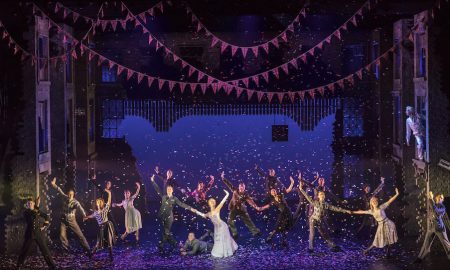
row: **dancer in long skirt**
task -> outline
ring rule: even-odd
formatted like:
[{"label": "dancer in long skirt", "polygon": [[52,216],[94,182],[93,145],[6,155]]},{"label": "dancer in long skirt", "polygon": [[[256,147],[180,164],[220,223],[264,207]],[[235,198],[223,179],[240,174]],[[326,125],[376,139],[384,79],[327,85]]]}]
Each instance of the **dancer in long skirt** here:
[{"label": "dancer in long skirt", "polygon": [[233,255],[238,248],[238,246],[231,235],[230,231],[228,227],[227,223],[221,220],[220,215],[220,211],[229,196],[229,192],[225,189],[224,191],[226,195],[218,205],[216,205],[216,200],[212,198],[208,199],[208,204],[211,210],[207,213],[203,213],[195,209],[191,209],[191,211],[205,218],[209,218],[214,226],[214,244],[211,253],[212,257],[223,258],[228,257]]},{"label": "dancer in long skirt", "polygon": [[429,213],[428,219],[430,220],[430,226],[427,230],[422,247],[418,256],[415,262],[419,263],[429,254],[434,240],[436,236],[440,241],[443,248],[449,260],[450,260],[450,243],[446,231],[446,225],[443,219],[449,219],[446,213],[446,209],[443,203],[444,201],[444,194],[438,194],[434,197],[433,193],[431,191],[429,194],[430,205],[432,209],[429,209],[428,213]]},{"label": "dancer in long skirt", "polygon": [[396,187],[395,191],[395,195],[386,202],[380,205],[377,197],[372,197],[370,200],[370,210],[362,210],[352,211],[353,214],[363,214],[372,215],[378,223],[376,234],[373,242],[364,252],[366,255],[373,247],[382,248],[386,248],[386,255],[389,256],[390,254],[390,246],[396,243],[398,239],[397,234],[396,227],[393,221],[388,218],[385,213],[385,209],[398,197],[399,193],[398,189]]},{"label": "dancer in long skirt", "polygon": [[51,182],[51,186],[56,189],[63,203],[63,211],[61,216],[60,225],[60,240],[64,249],[69,251],[69,242],[67,236],[67,229],[70,229],[75,235],[78,241],[81,245],[84,250],[87,254],[90,259],[92,256],[89,245],[77,222],[76,217],[76,213],[78,209],[84,218],[86,215],[84,208],[81,205],[75,198],[75,193],[73,189],[68,190],[67,195],[56,183],[56,177]]},{"label": "dancer in long skirt", "polygon": [[[363,193],[361,197],[361,201],[362,205],[366,210],[370,209],[370,199],[373,197],[378,195],[381,191],[384,186],[385,177],[381,177],[381,181],[378,187],[372,192],[371,191],[370,185],[366,184],[364,185],[363,189]],[[363,231],[363,230],[367,228],[369,232],[368,234],[371,234],[372,232],[371,228],[376,226],[376,222],[372,216],[366,215],[365,215],[359,228],[358,227],[357,233],[359,233]]]},{"label": "dancer in long skirt", "polygon": [[123,207],[125,211],[125,232],[121,236],[122,242],[128,234],[135,233],[136,242],[140,241],[139,240],[139,231],[142,227],[141,215],[139,211],[134,207],[134,201],[139,194],[141,186],[137,181],[136,184],[136,192],[131,196],[130,190],[124,190],[124,200],[120,203],[113,203],[112,207]]},{"label": "dancer in long skirt", "polygon": [[108,220],[108,212],[110,208],[111,204],[111,191],[105,188],[105,192],[108,194],[108,198],[106,204],[102,197],[96,200],[96,204],[97,210],[90,215],[85,217],[83,220],[86,220],[91,218],[95,218],[99,226],[97,237],[97,242],[95,247],[93,248],[92,253],[93,255],[97,251],[106,247],[110,248],[109,249],[109,256],[111,261],[113,261],[113,247],[115,240],[114,230],[112,222]]},{"label": "dancer in long skirt", "polygon": [[272,205],[276,206],[278,208],[279,212],[278,218],[274,229],[270,233],[266,240],[267,243],[272,243],[273,237],[277,234],[281,234],[281,244],[283,247],[287,247],[287,242],[286,237],[289,231],[294,225],[294,217],[285,199],[285,195],[291,192],[294,184],[294,179],[291,177],[290,185],[287,189],[283,190],[279,193],[276,188],[272,188],[270,192],[271,199],[269,203],[261,207],[255,208],[259,211],[263,211],[267,209]]}]

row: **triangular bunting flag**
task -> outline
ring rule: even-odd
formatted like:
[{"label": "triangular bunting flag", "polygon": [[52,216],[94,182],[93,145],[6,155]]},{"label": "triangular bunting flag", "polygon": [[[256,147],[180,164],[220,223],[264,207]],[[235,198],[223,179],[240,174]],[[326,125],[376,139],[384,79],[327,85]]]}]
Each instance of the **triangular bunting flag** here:
[{"label": "triangular bunting flag", "polygon": [[147,78],[147,84],[149,88],[150,88],[154,80],[154,78],[149,76]]},{"label": "triangular bunting flag", "polygon": [[161,90],[162,90],[164,85],[166,81],[161,79],[158,79],[158,89]]},{"label": "triangular bunting flag", "polygon": [[238,47],[236,46],[231,46],[231,50],[232,54],[233,57],[236,53],[238,49]]},{"label": "triangular bunting flag", "polygon": [[251,50],[256,58],[258,57],[258,51],[259,47],[257,46],[253,47],[251,47]]},{"label": "triangular bunting flag", "polygon": [[257,92],[258,102],[261,102],[262,98],[263,97],[265,93],[260,91]]},{"label": "triangular bunting flag", "polygon": [[257,85],[255,86],[259,86],[259,75],[256,75],[250,78],[254,81],[254,83]]},{"label": "triangular bunting flag", "polygon": [[279,48],[279,43],[277,38],[276,38],[274,39],[270,42],[270,43],[277,48]]},{"label": "triangular bunting flag", "polygon": [[214,37],[212,37],[211,46],[212,47],[214,47],[217,43],[219,40],[218,38]]},{"label": "triangular bunting flag", "polygon": [[120,65],[118,65],[117,68],[117,75],[120,75],[124,69],[124,67]]},{"label": "triangular bunting flag", "polygon": [[116,31],[117,27],[117,22],[118,24],[117,20],[112,20],[111,23],[112,28],[114,32]]},{"label": "triangular bunting flag", "polygon": [[315,97],[315,90],[313,89],[314,90],[309,90],[308,93],[310,97],[314,99]]},{"label": "triangular bunting flag", "polygon": [[242,52],[243,58],[246,58],[247,54],[249,48],[247,47],[243,47],[241,48]]},{"label": "triangular bunting flag", "polygon": [[228,46],[228,44],[223,42],[222,41],[221,48],[221,53],[223,53],[226,49]]},{"label": "triangular bunting flag", "polygon": [[272,74],[276,77],[277,80],[279,77],[279,73],[278,68],[273,69],[271,70]]},{"label": "triangular bunting flag", "polygon": [[288,68],[288,64],[286,63],[287,64],[283,64],[281,67],[281,68],[287,76],[289,73]]},{"label": "triangular bunting flag", "polygon": [[142,80],[144,78],[144,74],[140,73],[137,73],[137,83],[139,84]]},{"label": "triangular bunting flag", "polygon": [[128,81],[132,76],[133,76],[134,72],[133,70],[127,69],[127,76],[126,77]]},{"label": "triangular bunting flag", "polygon": [[269,77],[268,72],[265,72],[261,73],[262,76],[266,82],[267,84],[269,81]]},{"label": "triangular bunting flag", "polygon": [[268,95],[269,103],[271,103],[274,95],[274,92],[268,92],[267,95]]},{"label": "triangular bunting flag", "polygon": [[181,93],[184,93],[185,89],[187,84],[185,83],[181,83],[179,84]]},{"label": "triangular bunting flag", "polygon": [[268,54],[269,46],[268,48],[268,43],[264,43],[266,44],[262,44],[261,46],[266,53],[267,54]]},{"label": "triangular bunting flag", "polygon": [[287,36],[286,32],[283,32],[280,36],[281,39],[285,42],[287,42]]}]

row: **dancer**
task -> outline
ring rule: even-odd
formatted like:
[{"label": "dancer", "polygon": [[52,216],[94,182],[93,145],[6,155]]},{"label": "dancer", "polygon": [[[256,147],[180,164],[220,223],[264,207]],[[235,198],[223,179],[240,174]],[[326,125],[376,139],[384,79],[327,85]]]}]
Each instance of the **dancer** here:
[{"label": "dancer", "polygon": [[136,184],[136,193],[131,196],[130,190],[124,190],[124,200],[120,203],[117,204],[115,203],[112,204],[113,207],[123,207],[125,211],[125,232],[121,236],[121,240],[124,240],[128,234],[135,233],[136,242],[140,241],[139,240],[139,231],[142,227],[141,215],[139,211],[134,207],[133,203],[139,194],[141,186],[137,181]]},{"label": "dancer", "polygon": [[[108,196],[112,195],[111,196],[111,200],[115,202],[114,197],[115,197],[112,192],[112,183],[109,179],[105,182],[105,186],[104,188],[99,184],[96,181],[96,177],[95,173],[91,179],[90,179],[92,183],[96,186],[98,193],[98,197],[103,199],[104,203],[108,200]],[[108,221],[110,221],[113,225],[114,232],[114,236],[116,236],[118,231],[118,228],[117,223],[111,210],[112,209],[109,209],[107,215],[108,213]],[[107,190],[111,192],[110,193],[106,192]]]},{"label": "dancer", "polygon": [[207,205],[206,196],[207,192],[211,189],[213,185],[215,180],[213,175],[210,175],[210,180],[206,186],[205,185],[203,181],[199,181],[197,187],[194,191],[187,193],[187,195],[193,197],[198,207],[201,207],[201,209],[206,209]]},{"label": "dancer", "polygon": [[80,244],[84,250],[87,254],[90,259],[92,256],[89,245],[78,224],[76,218],[76,213],[78,209],[84,218],[86,215],[85,211],[79,202],[75,198],[75,193],[73,189],[69,189],[66,195],[62,190],[56,183],[56,177],[51,182],[51,186],[56,189],[61,198],[63,202],[63,212],[61,217],[60,230],[60,240],[64,249],[67,251],[69,250],[69,242],[67,236],[67,228],[69,228],[75,235]]},{"label": "dancer", "polygon": [[[48,215],[39,210],[39,204],[40,200],[38,196],[35,203],[32,198],[29,198],[26,203],[24,213],[23,213],[26,224],[26,228],[24,236],[24,240],[16,266],[18,270],[23,264],[34,242],[38,245],[38,247],[46,262],[50,269],[56,269],[56,267],[45,239],[45,234],[43,233],[49,226],[49,219]],[[44,219],[44,223],[41,227],[40,218]]]},{"label": "dancer", "polygon": [[96,201],[97,210],[92,213],[91,215],[87,216],[83,219],[84,221],[88,219],[95,218],[99,226],[97,237],[97,241],[96,246],[92,249],[92,254],[95,254],[97,250],[104,249],[102,248],[109,247],[109,253],[110,261],[113,261],[113,247],[115,240],[115,231],[112,222],[108,220],[108,212],[110,208],[111,204],[111,191],[105,188],[105,192],[109,195],[106,204],[102,198],[98,198]]},{"label": "dancer", "polygon": [[399,193],[398,189],[396,187],[395,191],[395,195],[382,205],[379,205],[379,201],[377,197],[372,197],[370,200],[370,210],[362,210],[352,211],[353,214],[363,214],[372,215],[378,223],[376,234],[372,245],[362,252],[366,255],[371,249],[375,247],[380,248],[386,248],[386,255],[390,257],[390,246],[397,242],[398,238],[395,224],[388,218],[385,213],[385,209],[398,197]]},{"label": "dancer", "polygon": [[171,186],[174,189],[178,188],[178,185],[173,176],[173,171],[170,169],[169,168],[166,172],[166,176],[160,173],[159,168],[157,165],[155,168],[156,177],[157,175],[163,182],[163,187],[164,191],[166,190],[167,186]]},{"label": "dancer", "polygon": [[256,164],[255,165],[255,169],[261,177],[264,177],[266,181],[265,185],[266,191],[270,199],[271,190],[274,189],[279,189],[277,190],[285,189],[285,187],[284,186],[276,176],[276,173],[274,169],[270,169],[268,170],[268,174],[266,175],[260,167]]},{"label": "dancer", "polygon": [[194,232],[190,232],[188,235],[188,239],[186,240],[184,245],[180,250],[182,256],[193,256],[202,254],[206,254],[212,250],[212,244],[203,240],[210,235],[207,233],[198,239],[196,239]]},{"label": "dancer", "polygon": [[238,248],[238,246],[234,240],[231,235],[228,227],[226,223],[220,219],[220,211],[229,196],[229,192],[226,190],[224,190],[225,196],[220,203],[216,207],[216,200],[212,198],[208,199],[208,204],[211,210],[207,213],[203,213],[195,209],[191,209],[191,211],[205,218],[209,218],[214,226],[214,244],[211,253],[212,257],[223,258],[228,257],[233,255]]},{"label": "dancer", "polygon": [[173,186],[167,185],[165,194],[162,194],[160,188],[155,182],[155,175],[152,175],[151,182],[154,188],[157,193],[161,198],[161,206],[158,214],[162,224],[163,228],[163,234],[162,239],[159,244],[159,251],[163,253],[164,244],[167,242],[175,248],[177,243],[173,237],[171,232],[171,228],[174,220],[173,213],[173,208],[175,204],[185,209],[191,210],[192,208],[188,205],[182,202],[176,197],[173,194]]},{"label": "dancer", "polygon": [[246,187],[244,182],[239,183],[238,188],[235,188],[225,177],[225,173],[221,172],[221,178],[222,180],[232,193],[232,198],[228,206],[229,214],[227,222],[231,231],[233,238],[236,239],[238,238],[238,234],[237,229],[235,224],[237,217],[240,217],[252,234],[253,236],[257,236],[262,235],[260,231],[255,225],[251,219],[247,211],[246,202],[251,206],[256,209],[258,209],[253,199],[246,191]]},{"label": "dancer", "polygon": [[272,243],[273,237],[277,234],[281,234],[281,244],[283,247],[287,247],[287,243],[286,238],[288,231],[293,227],[294,223],[294,218],[290,209],[285,199],[285,195],[291,192],[294,184],[294,180],[291,176],[290,181],[290,186],[279,194],[276,188],[272,188],[270,192],[271,196],[271,201],[267,204],[261,207],[255,207],[259,211],[263,211],[267,209],[272,205],[276,206],[278,208],[279,212],[278,218],[274,229],[270,233],[266,240],[267,243]]},{"label": "dancer", "polygon": [[[385,177],[381,177],[379,186],[372,192],[371,191],[370,185],[366,184],[364,185],[363,189],[363,193],[361,199],[363,207],[367,210],[370,209],[370,201],[372,197],[377,196],[384,186]],[[375,220],[372,216],[366,215],[365,215],[362,222],[360,227],[358,228],[357,233],[360,233],[363,229],[368,228],[369,232],[370,235],[371,233],[371,228],[375,226],[376,225],[376,221]]]},{"label": "dancer", "polygon": [[312,199],[303,189],[303,183],[299,184],[300,191],[303,195],[313,207],[313,212],[309,219],[309,243],[308,252],[314,252],[314,247],[315,227],[321,236],[326,242],[329,247],[333,249],[331,250],[337,252],[341,251],[341,248],[334,243],[329,236],[327,224],[325,220],[328,210],[336,212],[346,213],[350,214],[351,211],[334,206],[326,202],[325,199],[326,196],[324,191],[318,191],[318,199]]},{"label": "dancer", "polygon": [[414,107],[408,106],[406,108],[406,112],[405,112],[408,117],[406,121],[406,142],[408,146],[410,146],[410,142],[411,132],[415,136],[418,159],[423,161],[423,156],[425,140],[425,136],[424,127],[422,123],[421,124],[422,118],[415,110]]},{"label": "dancer", "polygon": [[440,241],[449,260],[450,260],[450,243],[447,236],[446,230],[446,226],[444,223],[444,218],[447,214],[446,213],[446,209],[443,203],[444,199],[444,194],[438,194],[434,197],[433,193],[431,191],[429,194],[430,205],[433,207],[429,213],[432,214],[427,217],[430,219],[430,226],[427,231],[424,240],[421,250],[415,262],[420,263],[430,252],[435,236],[437,236]]}]

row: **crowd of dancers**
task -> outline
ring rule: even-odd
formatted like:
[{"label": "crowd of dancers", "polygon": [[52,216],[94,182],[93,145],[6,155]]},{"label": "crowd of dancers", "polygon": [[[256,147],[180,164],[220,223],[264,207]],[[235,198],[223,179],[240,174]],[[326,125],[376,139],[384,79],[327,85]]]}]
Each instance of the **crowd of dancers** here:
[{"label": "crowd of dancers", "polygon": [[[199,182],[196,189],[190,193],[180,188],[175,181],[171,169],[163,176],[157,166],[154,173],[151,177],[150,182],[161,201],[158,217],[162,227],[162,235],[158,245],[159,252],[164,253],[167,247],[173,250],[179,249],[181,255],[186,256],[210,253],[213,257],[222,258],[232,256],[238,249],[239,234],[236,225],[236,220],[240,218],[254,237],[262,237],[261,230],[257,228],[247,210],[248,205],[260,213],[274,206],[278,212],[277,221],[265,239],[268,244],[274,245],[274,239],[278,236],[282,247],[287,247],[287,236],[304,212],[309,226],[309,241],[308,252],[314,252],[315,233],[318,232],[333,252],[338,252],[342,249],[334,242],[329,233],[331,221],[329,211],[338,212],[351,215],[366,215],[357,231],[360,232],[377,224],[376,232],[372,243],[363,253],[367,254],[372,248],[385,248],[388,256],[391,246],[398,241],[395,223],[387,217],[385,211],[399,195],[399,191],[395,188],[395,194],[384,203],[380,203],[378,196],[384,185],[384,177],[379,185],[372,193],[369,184],[363,187],[364,210],[350,210],[332,204],[326,200],[327,195],[337,200],[336,196],[326,187],[325,180],[316,173],[312,182],[305,179],[300,172],[297,176],[297,182],[292,176],[287,187],[277,178],[274,168],[266,173],[255,165],[256,172],[265,179],[266,196],[259,206],[247,190],[244,182],[240,182],[236,185],[226,178],[223,171],[220,176],[225,187],[224,191],[225,195],[218,204],[214,198],[207,199],[207,194],[214,184],[214,176],[210,176],[207,184]],[[123,241],[129,234],[134,234],[136,241],[139,241],[139,231],[142,227],[141,213],[134,207],[133,203],[140,193],[141,185],[136,182],[136,191],[125,190],[122,202],[113,202],[111,193],[112,183],[108,180],[104,187],[97,183],[95,176],[90,180],[97,186],[99,197],[95,200],[96,210],[88,214],[76,199],[74,190],[63,191],[57,184],[56,177],[51,181],[51,185],[61,199],[63,207],[59,230],[61,246],[66,250],[70,249],[66,231],[71,230],[89,258],[102,249],[108,249],[110,260],[113,260],[113,248],[117,239],[117,224],[110,212],[112,207],[123,207],[125,230],[120,237]],[[25,206],[24,216],[27,225],[24,242],[17,263],[18,268],[22,265],[33,243],[37,244],[46,262],[51,269],[56,267],[46,243],[44,232],[49,227],[49,217],[39,209],[39,198],[28,200]],[[210,221],[215,229],[211,232],[207,232],[197,239],[194,232],[190,232],[184,245],[178,246],[171,230],[174,219],[173,210],[176,205]],[[429,196],[433,223],[432,230],[427,233],[424,245],[416,261],[420,261],[429,253],[434,236],[438,237],[450,259],[450,247],[443,218],[445,214],[444,197],[441,193],[435,196],[431,192]],[[77,222],[76,215],[78,211],[83,217],[83,221],[94,218],[98,225],[96,245],[91,249]],[[286,195],[294,191],[298,194],[299,200],[294,213],[286,200]],[[184,195],[194,198],[194,207],[175,196],[174,189],[180,190]],[[221,210],[231,195],[228,205],[229,213],[226,223],[221,218]],[[156,177],[162,180],[163,189],[156,182]],[[207,240],[212,238],[212,242]]]}]

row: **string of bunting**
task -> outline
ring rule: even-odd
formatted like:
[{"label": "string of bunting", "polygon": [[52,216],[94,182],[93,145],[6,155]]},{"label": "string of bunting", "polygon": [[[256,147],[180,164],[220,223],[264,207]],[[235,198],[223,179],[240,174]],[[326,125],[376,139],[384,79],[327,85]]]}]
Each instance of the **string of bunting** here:
[{"label": "string of bunting", "polygon": [[189,6],[186,6],[186,13],[191,17],[191,21],[195,26],[196,32],[199,33],[203,31],[207,37],[211,37],[211,47],[219,46],[222,55],[230,47],[231,56],[242,55],[244,59],[251,54],[248,53],[251,51],[254,57],[258,57],[260,51],[262,51],[269,55],[269,48],[279,49],[279,42],[283,42],[287,43],[289,37],[288,33],[294,33],[296,26],[299,26],[301,20],[306,17],[306,7],[303,7],[298,13],[293,20],[283,31],[273,38],[261,44],[256,45],[252,46],[241,46],[233,44],[229,42],[225,41],[212,33],[200,20],[193,12]]}]

